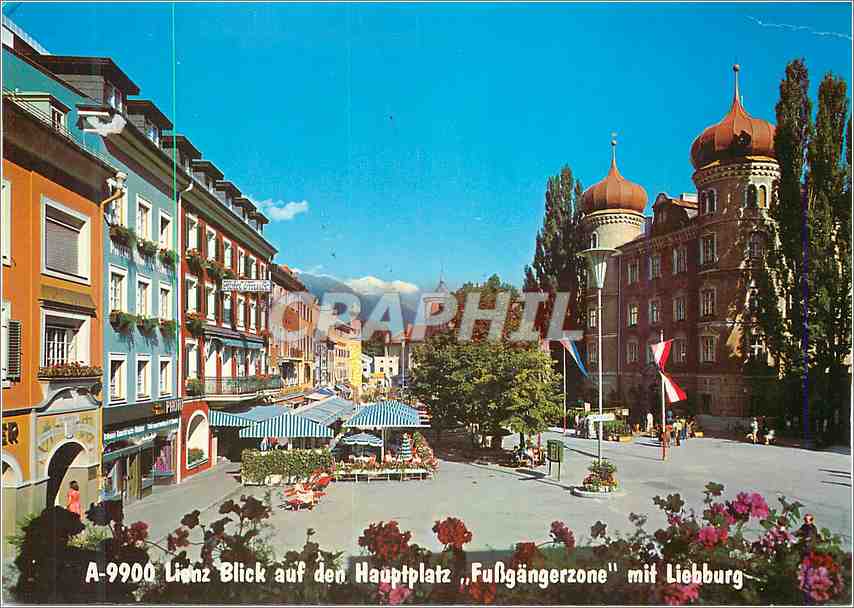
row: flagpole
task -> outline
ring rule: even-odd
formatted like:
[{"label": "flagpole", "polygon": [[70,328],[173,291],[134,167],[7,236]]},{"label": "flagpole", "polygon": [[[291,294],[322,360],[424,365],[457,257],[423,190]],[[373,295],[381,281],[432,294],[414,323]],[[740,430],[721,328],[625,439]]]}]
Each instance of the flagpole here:
[{"label": "flagpole", "polygon": [[[662,426],[662,433],[661,437],[662,449],[662,459],[666,461],[666,442],[665,409],[665,393],[664,380],[661,374],[661,367],[659,364],[659,368],[661,387],[661,404]],[[663,333],[663,329],[660,332],[660,342],[664,343]]]},{"label": "flagpole", "polygon": [[563,362],[563,433],[565,437],[567,433],[567,390],[566,367],[566,349],[562,344]]}]

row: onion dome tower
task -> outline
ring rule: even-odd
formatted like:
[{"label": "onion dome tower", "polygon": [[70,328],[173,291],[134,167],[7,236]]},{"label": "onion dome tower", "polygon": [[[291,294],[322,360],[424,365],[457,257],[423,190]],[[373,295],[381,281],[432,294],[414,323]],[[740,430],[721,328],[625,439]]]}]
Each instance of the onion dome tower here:
[{"label": "onion dome tower", "polygon": [[581,198],[581,208],[583,215],[583,223],[590,239],[589,246],[616,248],[638,237],[643,231],[644,219],[643,212],[648,200],[647,194],[644,188],[622,176],[617,166],[616,157],[617,141],[614,137],[611,141],[612,152],[611,166],[605,178],[585,190]]},{"label": "onion dome tower", "polygon": [[690,152],[691,162],[695,169],[693,180],[698,189],[700,215],[720,214],[732,209],[745,208],[764,208],[769,204],[772,184],[779,174],[779,167],[775,159],[774,145],[775,127],[772,123],[749,115],[742,103],[738,79],[740,67],[737,63],[733,66],[734,78],[734,93],[729,111],[719,122],[706,128],[693,142]]}]

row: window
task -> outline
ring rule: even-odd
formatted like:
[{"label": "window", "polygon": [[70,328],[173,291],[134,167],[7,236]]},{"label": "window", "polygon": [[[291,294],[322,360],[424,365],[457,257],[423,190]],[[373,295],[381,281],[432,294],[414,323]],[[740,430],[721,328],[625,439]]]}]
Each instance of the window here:
[{"label": "window", "polygon": [[159,289],[159,318],[168,320],[172,320],[172,303],[171,286],[161,283]]},{"label": "window", "polygon": [[187,342],[185,345],[186,369],[186,378],[194,378],[198,377],[198,348],[195,342]]},{"label": "window", "polygon": [[758,191],[756,186],[752,184],[749,184],[745,192],[745,206],[749,208],[756,208],[758,205]]},{"label": "window", "polygon": [[173,240],[172,233],[172,221],[170,216],[164,212],[160,210],[159,221],[159,237],[158,241],[161,248],[169,250],[172,249]]},{"label": "window", "polygon": [[76,328],[64,326],[50,325],[46,325],[44,339],[44,366],[48,367],[56,365],[62,365],[78,361],[76,349],[76,342],[77,332]]},{"label": "window", "polygon": [[223,293],[223,318],[224,322],[229,323],[233,323],[232,314],[232,297],[230,293]]},{"label": "window", "polygon": [[629,262],[627,267],[628,277],[628,283],[630,284],[638,282],[639,272],[639,263],[637,259],[636,259]]},{"label": "window", "polygon": [[136,311],[139,316],[149,317],[151,312],[150,299],[151,295],[150,280],[142,277],[138,277],[137,282]]},{"label": "window", "polygon": [[198,221],[193,216],[187,216],[186,220],[187,234],[186,245],[187,249],[194,249],[198,250],[199,246],[198,239],[198,227],[199,229]]},{"label": "window", "polygon": [[590,308],[588,312],[588,327],[592,328],[596,328],[597,317],[596,319],[597,312],[597,308]]},{"label": "window", "polygon": [[714,289],[705,289],[701,291],[701,317],[707,317],[715,315],[715,293]]},{"label": "window", "polygon": [[137,195],[136,234],[140,239],[151,240],[151,204]]},{"label": "window", "polygon": [[147,358],[138,358],[136,368],[136,396],[137,400],[144,399],[148,399],[150,396],[150,360]]},{"label": "window", "polygon": [[674,339],[673,347],[674,363],[682,364],[687,361],[687,350],[688,344],[686,339],[681,338]]},{"label": "window", "polygon": [[757,331],[751,331],[748,336],[748,358],[755,360],[761,360],[766,358],[764,340],[761,334]]},{"label": "window", "polygon": [[686,298],[683,296],[679,296],[673,299],[673,312],[675,321],[680,321],[685,320],[686,310]]},{"label": "window", "polygon": [[238,327],[243,328],[245,324],[245,302],[244,297],[238,296],[237,301],[237,323]]},{"label": "window", "polygon": [[249,279],[257,279],[257,269],[256,258],[249,256],[247,264],[247,269],[246,273]]},{"label": "window", "polygon": [[46,274],[67,278],[88,280],[90,252],[89,247],[89,222],[87,217],[56,203],[44,201],[44,243],[43,270]]},{"label": "window", "polygon": [[110,354],[110,402],[120,402],[126,400],[126,355]]},{"label": "window", "polygon": [[208,260],[214,260],[216,257],[216,232],[208,228],[206,231],[206,255]]},{"label": "window", "polygon": [[638,323],[639,313],[639,307],[637,303],[633,303],[628,305],[628,313],[627,318],[629,327],[636,327]]},{"label": "window", "polygon": [[171,363],[171,359],[160,359],[159,364],[159,396],[172,395],[172,384]]},{"label": "window", "polygon": [[207,284],[205,289],[206,297],[206,308],[207,318],[210,320],[215,320],[216,316],[216,303],[215,298],[216,298],[214,285],[210,284]]},{"label": "window", "polygon": [[660,313],[660,301],[656,299],[649,301],[649,320],[650,324],[657,324],[661,322]]},{"label": "window", "polygon": [[657,278],[661,276],[661,255],[656,254],[649,256],[649,279],[653,279]]},{"label": "window", "polygon": [[714,336],[700,336],[700,361],[704,363],[713,362],[716,360],[716,342],[717,338]]},{"label": "window", "polygon": [[717,261],[716,250],[716,241],[715,234],[704,235],[701,239],[700,256],[700,264],[703,265],[711,264]]},{"label": "window", "polygon": [[748,242],[748,255],[749,259],[754,260],[761,258],[764,250],[764,243],[762,234],[754,231],[750,236]]},{"label": "window", "polygon": [[185,281],[186,287],[186,301],[187,311],[191,311],[193,312],[198,311],[198,295],[197,291],[198,287],[198,280],[189,276]]},{"label": "window", "polygon": [[646,364],[653,364],[655,361],[654,353],[652,347],[655,342],[651,342],[646,345]]},{"label": "window", "polygon": [[0,216],[0,224],[2,224],[2,234],[0,234],[0,241],[2,245],[2,264],[11,264],[11,184],[8,180],[2,179],[2,216]]},{"label": "window", "polygon": [[762,185],[759,188],[759,207],[763,208],[767,207],[767,190],[766,186]]},{"label": "window", "polygon": [[123,95],[121,91],[110,83],[105,82],[105,102],[120,113],[124,113],[124,106]]},{"label": "window", "polygon": [[672,255],[672,274],[676,274],[687,271],[687,246],[674,247]]},{"label": "window", "polygon": [[223,241],[224,251],[224,265],[228,268],[232,268],[232,246],[230,241],[225,240]]},{"label": "window", "polygon": [[110,299],[110,311],[127,311],[126,294],[126,271],[111,266],[110,271],[110,291],[109,295]]},{"label": "window", "polygon": [[237,271],[238,275],[245,275],[245,255],[242,250],[238,249],[238,258]]},{"label": "window", "polygon": [[148,138],[157,145],[159,146],[160,142],[160,128],[156,124],[151,122],[146,116],[144,126],[145,124],[145,133]]},{"label": "window", "polygon": [[638,360],[638,343],[633,341],[627,343],[627,363],[636,363]]},{"label": "window", "polygon": [[587,356],[589,364],[597,364],[597,349],[596,344],[592,343],[592,342],[587,344]]},{"label": "window", "polygon": [[250,300],[249,307],[249,327],[254,330],[256,326],[256,315],[257,305],[254,300]]},{"label": "window", "polygon": [[716,211],[717,196],[715,190],[706,190],[701,197],[701,214],[714,214]]},{"label": "window", "polygon": [[598,246],[598,233],[594,232],[590,234],[589,244],[590,248],[597,248]]}]

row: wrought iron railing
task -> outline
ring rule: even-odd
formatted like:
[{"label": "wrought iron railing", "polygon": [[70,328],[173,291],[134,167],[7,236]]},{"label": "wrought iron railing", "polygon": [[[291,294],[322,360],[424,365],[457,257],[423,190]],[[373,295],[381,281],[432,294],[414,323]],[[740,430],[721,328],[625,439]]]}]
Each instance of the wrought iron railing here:
[{"label": "wrought iron railing", "polygon": [[203,391],[205,395],[239,395],[254,394],[261,391],[282,389],[284,385],[281,376],[264,377],[248,376],[246,377],[233,377],[229,378],[221,377],[205,378],[203,382]]}]

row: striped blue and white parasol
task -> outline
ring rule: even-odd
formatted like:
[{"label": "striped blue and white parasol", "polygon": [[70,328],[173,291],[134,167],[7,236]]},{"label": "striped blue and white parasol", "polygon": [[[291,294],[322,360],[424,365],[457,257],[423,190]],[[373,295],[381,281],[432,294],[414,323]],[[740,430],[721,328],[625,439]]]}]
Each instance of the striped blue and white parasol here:
[{"label": "striped blue and white parasol", "polygon": [[408,434],[403,436],[401,447],[401,453],[400,455],[402,460],[412,460],[412,446],[411,441]]}]

